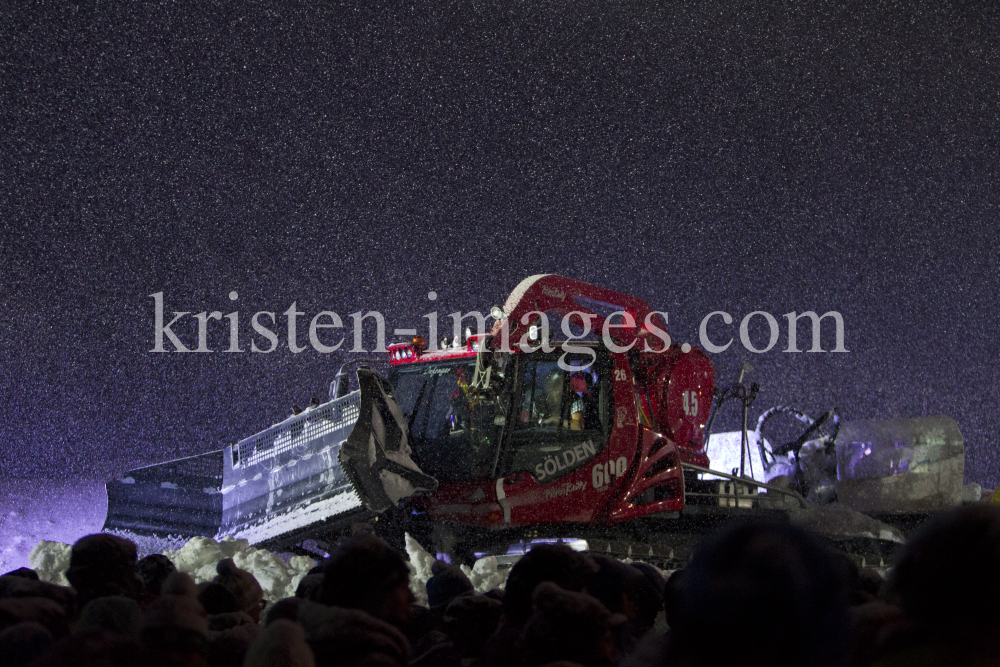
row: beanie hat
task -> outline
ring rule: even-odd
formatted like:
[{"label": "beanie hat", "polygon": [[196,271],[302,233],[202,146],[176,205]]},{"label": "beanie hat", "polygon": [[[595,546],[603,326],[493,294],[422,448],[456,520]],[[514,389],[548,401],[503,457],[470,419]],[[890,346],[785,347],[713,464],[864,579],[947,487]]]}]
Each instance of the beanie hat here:
[{"label": "beanie hat", "polygon": [[66,576],[70,583],[86,600],[106,595],[127,595],[132,597],[137,596],[140,582],[135,572],[135,566],[137,562],[137,549],[134,543],[126,539],[110,534],[93,534],[80,539],[72,546],[70,564]]},{"label": "beanie hat", "polygon": [[0,598],[0,627],[6,627],[23,622],[36,622],[44,626],[57,638],[68,634],[70,617],[65,608],[55,601],[44,597],[19,597],[17,598]]},{"label": "beanie hat", "polygon": [[163,581],[173,572],[176,571],[176,566],[169,558],[161,554],[153,554],[140,559],[135,566],[135,570],[143,583],[144,587],[149,594],[156,596],[160,594]]},{"label": "beanie hat", "polygon": [[71,588],[37,580],[26,577],[8,574],[0,577],[0,598],[41,597],[48,598],[60,604],[69,612],[74,608],[77,593]]},{"label": "beanie hat", "polygon": [[393,626],[359,610],[328,606],[303,599],[298,606],[298,621],[304,629],[309,644],[319,664],[354,664],[366,659],[387,661],[391,664],[406,665],[411,647],[402,632]]},{"label": "beanie hat", "polygon": [[611,613],[600,601],[588,594],[566,591],[551,582],[544,582],[535,589],[533,600],[536,611],[533,620],[543,617],[548,623],[564,632],[567,630],[587,636],[600,636],[606,631],[627,622],[625,615]]},{"label": "beanie hat", "polygon": [[267,626],[262,635],[255,640],[248,650],[243,664],[247,667],[315,667],[315,661],[311,650],[306,642],[306,635],[301,625],[286,619],[279,619]]},{"label": "beanie hat", "polygon": [[197,598],[198,590],[192,579],[187,574],[178,571],[171,574],[164,583],[161,596],[148,605],[142,614],[141,631],[168,629],[186,630],[207,638],[208,630],[207,614]]},{"label": "beanie hat", "polygon": [[218,575],[213,579],[214,583],[220,584],[232,594],[236,601],[239,610],[248,612],[259,609],[259,605],[264,596],[262,588],[252,574],[237,567],[230,557],[219,562],[216,567]]},{"label": "beanie hat", "polygon": [[226,587],[219,583],[213,582],[204,582],[198,585],[199,591],[198,599],[202,604],[209,615],[225,614],[242,611],[235,597]]},{"label": "beanie hat", "polygon": [[361,535],[349,539],[332,554],[324,570],[324,579],[318,600],[325,604],[351,608],[364,608],[367,600],[380,597],[409,580],[409,567],[403,557],[383,540],[373,535]]},{"label": "beanie hat", "polygon": [[0,653],[9,665],[26,665],[36,658],[46,653],[55,641],[51,632],[44,626],[36,622],[22,622],[6,628],[0,634]]},{"label": "beanie hat", "polygon": [[443,629],[452,638],[463,657],[479,657],[490,636],[497,630],[502,614],[502,604],[499,600],[483,595],[460,595],[447,605],[443,618]]},{"label": "beanie hat", "polygon": [[474,586],[462,570],[457,566],[450,566],[443,561],[436,561],[432,566],[432,575],[426,583],[428,603],[431,608],[446,605],[456,597],[464,593],[474,591]]},{"label": "beanie hat", "polygon": [[72,573],[84,573],[95,570],[104,572],[131,573],[137,561],[137,549],[134,543],[126,539],[111,534],[93,534],[82,538],[75,543],[71,550],[71,559],[67,577]]},{"label": "beanie hat", "polygon": [[601,664],[600,656],[595,653],[596,644],[611,631],[628,621],[624,615],[611,613],[596,599],[587,594],[565,591],[552,582],[544,582],[535,589],[533,596],[535,611],[522,632],[519,644],[523,655],[531,656],[541,664],[562,660],[568,660],[586,665]]},{"label": "beanie hat", "polygon": [[103,630],[135,639],[139,638],[140,618],[140,612],[139,605],[134,599],[122,596],[109,596],[93,599],[85,605],[72,632],[74,635]]},{"label": "beanie hat", "polygon": [[308,574],[300,580],[295,591],[295,597],[305,599],[316,600],[320,593],[322,588],[323,578],[323,573],[318,574]]}]

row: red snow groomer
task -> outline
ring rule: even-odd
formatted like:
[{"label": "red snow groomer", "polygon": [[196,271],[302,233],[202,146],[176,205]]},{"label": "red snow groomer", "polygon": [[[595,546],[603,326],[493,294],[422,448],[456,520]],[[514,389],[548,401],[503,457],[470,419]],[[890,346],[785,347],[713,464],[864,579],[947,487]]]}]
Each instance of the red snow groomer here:
[{"label": "red snow groomer", "polygon": [[[787,516],[808,506],[795,488],[710,469],[705,432],[716,397],[713,364],[699,349],[670,342],[662,316],[640,299],[559,276],[539,274],[520,282],[501,309],[493,308],[493,330],[432,349],[419,337],[389,346],[388,378],[365,366],[357,370],[359,389],[349,393],[343,369],[331,386],[331,400],[218,452],[136,470],[108,484],[109,512],[105,528],[145,533],[233,536],[272,548],[297,549],[330,543],[347,533],[373,529],[398,543],[405,529],[430,549],[468,560],[479,553],[505,553],[511,545],[566,538],[585,539],[590,549],[657,561],[685,560],[697,535],[734,516]],[[835,526],[827,537],[876,559],[897,539],[886,525],[865,517]],[[952,420],[941,421],[930,447],[962,447]],[[804,443],[835,439],[814,424],[790,449],[796,454]],[[744,438],[740,459],[752,445]]]},{"label": "red snow groomer", "polygon": [[406,421],[409,444],[420,469],[440,482],[435,492],[412,497],[411,503],[433,527],[434,541],[446,550],[484,550],[524,538],[576,537],[628,543],[627,550],[639,539],[650,550],[650,524],[639,519],[676,520],[692,499],[685,497],[685,473],[708,468],[704,434],[713,400],[714,373],[712,364],[700,350],[669,343],[664,320],[642,300],[559,276],[534,276],[521,283],[509,297],[489,334],[470,337],[459,345],[429,353],[418,343],[391,345],[389,380]]}]

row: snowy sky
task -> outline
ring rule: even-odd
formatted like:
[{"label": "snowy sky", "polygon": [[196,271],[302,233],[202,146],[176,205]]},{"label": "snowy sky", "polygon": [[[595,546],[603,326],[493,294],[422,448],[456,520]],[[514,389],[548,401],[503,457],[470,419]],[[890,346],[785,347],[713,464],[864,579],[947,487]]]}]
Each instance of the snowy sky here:
[{"label": "snowy sky", "polygon": [[[968,445],[967,478],[994,487],[1000,480],[1000,414],[998,218],[1000,214],[1000,8],[994,3],[935,3],[821,3],[805,8],[785,3],[332,3],[7,3],[0,14],[0,464],[4,478],[34,475],[105,479],[139,465],[222,447],[266,427],[325,389],[343,356],[279,349],[270,354],[154,354],[153,293],[164,292],[167,311],[238,311],[244,347],[249,344],[250,313],[286,310],[294,300],[302,312],[379,310],[393,327],[422,327],[428,311],[487,310],[528,274],[555,272],[642,297],[668,314],[675,340],[696,343],[700,319],[712,311],[774,313],[837,310],[845,317],[847,354],[787,354],[785,333],[772,351],[754,355],[738,343],[713,358],[719,378],[729,382],[745,360],[762,386],[758,409],[783,402],[817,414],[837,405],[848,419],[947,414],[958,420]],[[210,323],[212,348],[226,348],[226,320]],[[735,427],[735,409],[719,425]]]}]

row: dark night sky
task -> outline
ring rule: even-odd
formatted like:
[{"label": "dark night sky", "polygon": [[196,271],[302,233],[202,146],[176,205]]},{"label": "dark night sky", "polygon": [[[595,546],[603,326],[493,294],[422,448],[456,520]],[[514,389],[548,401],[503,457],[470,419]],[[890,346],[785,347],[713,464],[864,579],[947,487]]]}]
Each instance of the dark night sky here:
[{"label": "dark night sky", "polygon": [[[848,419],[948,414],[957,419],[968,443],[967,478],[991,486],[1000,482],[1000,391],[997,226],[1000,213],[1000,11],[995,3],[729,3],[257,3],[1,3],[0,10],[0,464],[3,474],[107,478],[128,468],[222,447],[285,417],[291,404],[322,395],[342,357],[281,349],[271,354],[153,354],[153,292],[165,292],[168,311],[240,310],[245,345],[253,311],[285,311],[294,300],[303,312],[380,310],[392,327],[421,326],[434,288],[439,312],[490,308],[527,274],[554,272],[640,296],[668,313],[675,339],[697,343],[697,323],[710,311],[726,310],[739,319],[751,311],[838,310],[846,321],[848,354],[784,354],[785,337],[765,355],[734,347],[713,357],[719,378],[729,382],[742,362],[750,360],[763,387],[757,408],[785,402],[818,413],[837,405]],[[225,348],[225,322],[210,341]]]}]

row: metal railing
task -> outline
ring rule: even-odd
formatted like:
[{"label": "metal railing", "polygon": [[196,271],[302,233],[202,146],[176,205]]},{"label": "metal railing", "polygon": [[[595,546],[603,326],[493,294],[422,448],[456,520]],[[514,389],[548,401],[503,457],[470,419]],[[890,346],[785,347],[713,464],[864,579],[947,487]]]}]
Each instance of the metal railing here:
[{"label": "metal railing", "polygon": [[[779,494],[791,497],[796,500],[801,508],[805,509],[809,506],[806,500],[796,491],[725,473],[693,464],[681,462],[681,467],[685,470],[690,470],[723,478],[752,488],[763,488]],[[762,500],[755,494],[738,494],[736,485],[733,484],[733,493],[703,493],[686,491],[685,496],[698,496],[734,499],[734,507],[739,507],[739,501],[757,501]]]},{"label": "metal railing", "polygon": [[237,445],[238,453],[237,466],[244,467],[267,461],[297,448],[305,449],[308,443],[351,425],[357,421],[360,413],[360,392],[357,391],[290,418],[255,435],[240,441]]}]

